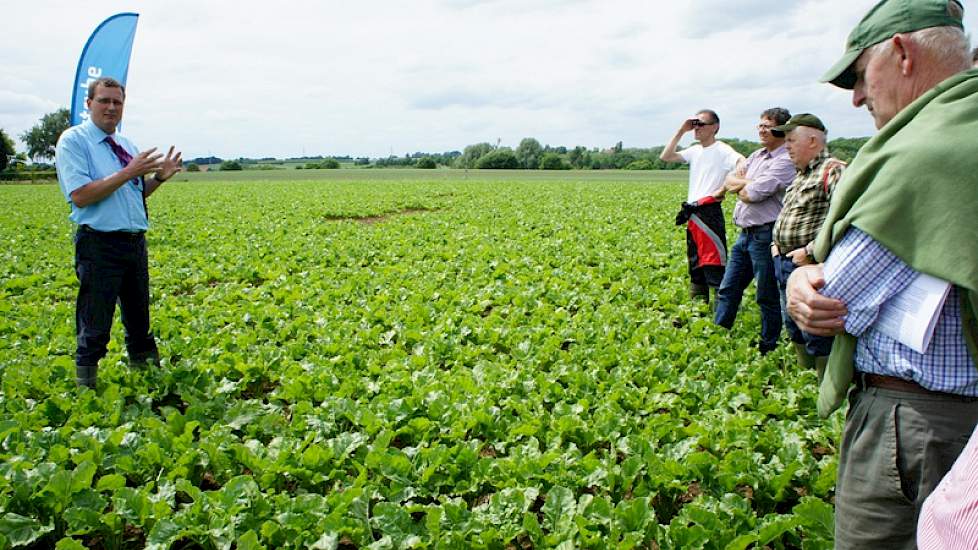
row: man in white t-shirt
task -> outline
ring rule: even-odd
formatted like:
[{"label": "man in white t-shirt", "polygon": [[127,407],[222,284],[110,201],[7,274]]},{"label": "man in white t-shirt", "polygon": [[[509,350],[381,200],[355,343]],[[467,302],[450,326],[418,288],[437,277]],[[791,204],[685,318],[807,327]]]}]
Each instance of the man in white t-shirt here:
[{"label": "man in white t-shirt", "polygon": [[[726,176],[745,158],[725,143],[715,139],[719,128],[719,118],[713,110],[702,109],[693,117],[686,119],[660,155],[660,159],[667,162],[681,162],[690,164],[687,199],[676,219],[676,225],[686,224],[687,252],[691,285],[689,297],[709,302],[709,288],[713,288],[715,293],[723,278],[727,257],[725,222],[719,198],[713,197],[722,186]],[[698,143],[677,152],[678,143],[691,129]]]}]

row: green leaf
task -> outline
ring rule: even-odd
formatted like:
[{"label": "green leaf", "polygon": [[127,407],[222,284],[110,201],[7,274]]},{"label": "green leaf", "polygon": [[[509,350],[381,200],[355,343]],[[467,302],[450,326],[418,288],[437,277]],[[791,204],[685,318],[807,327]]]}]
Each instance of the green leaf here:
[{"label": "green leaf", "polygon": [[758,531],[758,543],[761,545],[767,545],[776,540],[781,538],[784,534],[794,531],[798,526],[802,524],[802,519],[795,515],[776,515],[772,514],[764,518]]},{"label": "green leaf", "polygon": [[526,513],[523,517],[523,528],[527,533],[535,547],[541,547],[544,542],[544,534],[540,524],[535,513]]},{"label": "green leaf", "polygon": [[55,550],[86,550],[86,547],[80,542],[70,537],[66,537],[61,539],[57,542],[55,546]]},{"label": "green leaf", "polygon": [[51,523],[44,525],[32,518],[25,517],[14,513],[7,513],[0,517],[0,534],[3,534],[12,546],[25,546],[34,542],[43,536],[52,531],[54,527]]},{"label": "green leaf", "polygon": [[239,550],[264,550],[265,548],[260,542],[257,533],[253,530],[248,530],[236,540],[236,545]]},{"label": "green leaf", "polygon": [[72,474],[71,488],[71,492],[74,493],[91,487],[94,476],[97,471],[97,466],[93,463],[89,461],[84,461],[75,468]]},{"label": "green leaf", "polygon": [[147,548],[151,550],[156,549],[167,549],[183,535],[183,528],[176,522],[170,519],[166,519],[155,522],[147,537]]},{"label": "green leaf", "polygon": [[371,518],[371,524],[382,534],[390,536],[392,540],[399,543],[416,533],[415,525],[410,515],[401,507],[391,503],[385,502],[380,502],[374,506]]},{"label": "green leaf", "polygon": [[542,510],[544,518],[544,527],[551,534],[562,536],[567,535],[573,526],[573,519],[576,513],[576,503],[572,492],[567,487],[555,486],[548,493]]},{"label": "green leaf", "polygon": [[126,478],[119,474],[109,474],[100,477],[96,485],[96,490],[100,491],[115,491],[115,490],[126,486]]},{"label": "green leaf", "polygon": [[822,500],[814,497],[803,497],[800,502],[791,510],[799,518],[805,533],[831,540],[834,538],[834,511],[833,507]]},{"label": "green leaf", "polygon": [[753,544],[757,543],[758,539],[758,535],[755,533],[748,533],[737,536],[725,546],[725,550],[744,550]]},{"label": "green leaf", "polygon": [[112,505],[114,510],[119,516],[132,523],[138,525],[142,525],[150,513],[152,505],[151,501],[143,491],[135,488],[123,487],[115,491],[112,498]]},{"label": "green leaf", "polygon": [[615,512],[615,516],[620,523],[624,532],[645,532],[655,520],[648,496],[622,501],[616,507]]},{"label": "green leaf", "polygon": [[56,514],[60,514],[70,499],[72,482],[72,473],[62,470],[58,470],[50,478],[46,486],[39,492],[44,501]]},{"label": "green leaf", "polygon": [[93,490],[87,489],[75,495],[69,507],[65,511],[63,517],[67,525],[67,533],[74,535],[86,534],[98,531],[102,525],[102,515],[108,503],[107,499]]},{"label": "green leaf", "polygon": [[325,533],[310,546],[310,550],[337,550],[339,543],[339,537],[334,533]]}]

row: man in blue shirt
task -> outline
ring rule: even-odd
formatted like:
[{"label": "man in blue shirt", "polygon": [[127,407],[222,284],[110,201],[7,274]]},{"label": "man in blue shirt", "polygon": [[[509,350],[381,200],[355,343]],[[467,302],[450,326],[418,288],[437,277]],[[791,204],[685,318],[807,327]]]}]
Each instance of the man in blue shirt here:
[{"label": "man in blue shirt", "polygon": [[149,323],[149,287],[147,254],[144,233],[149,228],[145,199],[182,167],[180,154],[171,147],[165,156],[154,148],[141,152],[127,139],[117,134],[116,129],[122,118],[126,89],[112,78],[101,78],[89,84],[87,101],[90,119],[65,131],[57,141],[56,162],[60,187],[71,208],[70,219],[78,225],[75,241],[75,270],[80,283],[76,306],[77,349],[76,354],[76,373],[78,386],[95,387],[98,362],[106,353],[115,306],[118,300],[126,333],[126,347],[131,364],[159,363],[159,353]]}]

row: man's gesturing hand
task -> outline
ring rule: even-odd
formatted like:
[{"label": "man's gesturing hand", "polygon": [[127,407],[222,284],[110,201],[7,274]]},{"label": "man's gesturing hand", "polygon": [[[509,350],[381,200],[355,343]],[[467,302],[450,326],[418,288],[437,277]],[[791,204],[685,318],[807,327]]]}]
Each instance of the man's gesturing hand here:
[{"label": "man's gesturing hand", "polygon": [[822,264],[798,267],[790,276],[787,285],[787,308],[790,315],[795,321],[801,330],[818,336],[830,336],[844,332],[844,322],[843,318],[848,312],[844,303],[839,300],[823,296],[817,291],[825,286],[824,274]]},{"label": "man's gesturing hand", "polygon": [[170,146],[169,150],[166,155],[157,171],[156,176],[157,180],[161,182],[167,180],[176,173],[182,170],[182,153],[178,151],[174,156],[174,146]]},{"label": "man's gesturing hand", "polygon": [[140,176],[144,176],[149,173],[158,171],[163,164],[162,157],[162,153],[157,153],[155,147],[139,153],[128,163],[124,170],[128,171],[129,180]]}]

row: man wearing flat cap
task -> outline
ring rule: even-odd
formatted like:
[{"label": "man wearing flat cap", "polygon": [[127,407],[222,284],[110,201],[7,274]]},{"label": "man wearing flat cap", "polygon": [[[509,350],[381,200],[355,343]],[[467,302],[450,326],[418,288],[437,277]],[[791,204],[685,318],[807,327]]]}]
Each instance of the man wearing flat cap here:
[{"label": "man wearing flat cap", "polygon": [[[836,548],[915,548],[915,531],[922,504],[959,455],[978,422],[978,217],[974,212],[978,191],[978,70],[971,69],[970,46],[962,25],[963,6],[955,0],[885,0],[877,4],[850,33],[844,55],[821,79],[853,92],[853,105],[866,106],[880,131],[862,147],[835,188],[827,216],[814,245],[814,256],[821,264],[797,268],[788,281],[788,311],[804,332],[836,337],[818,396],[819,413],[826,417],[848,397],[849,407],[840,448],[836,493]],[[893,304],[917,288],[922,273],[937,279],[948,294],[935,310],[933,334],[927,345],[914,344],[887,326],[895,314]]]},{"label": "man wearing flat cap", "polygon": [[786,191],[783,207],[773,227],[773,241],[771,247],[775,276],[780,294],[784,324],[798,357],[800,368],[815,369],[820,381],[832,346],[832,337],[813,335],[800,330],[786,311],[786,282],[796,267],[813,263],[814,241],[827,213],[832,190],[843,173],[846,164],[831,156],[826,146],[826,129],[821,120],[813,114],[804,113],[793,116],[786,124],[774,128],[786,134],[786,145],[789,156],[797,170],[795,178]]}]

